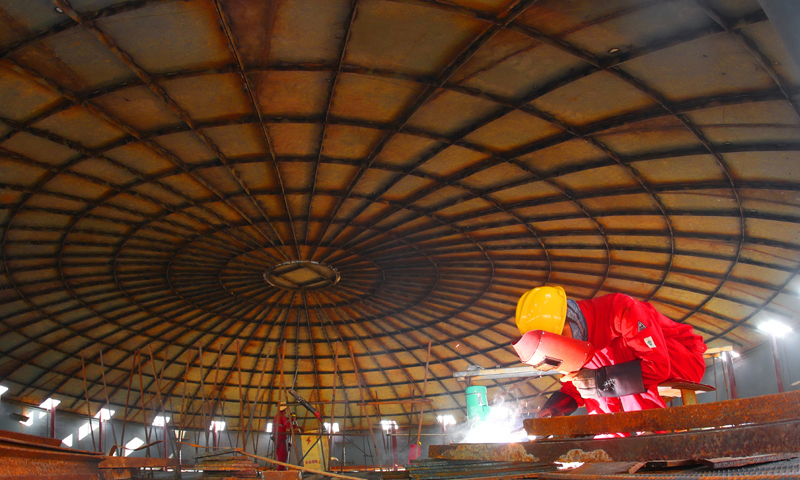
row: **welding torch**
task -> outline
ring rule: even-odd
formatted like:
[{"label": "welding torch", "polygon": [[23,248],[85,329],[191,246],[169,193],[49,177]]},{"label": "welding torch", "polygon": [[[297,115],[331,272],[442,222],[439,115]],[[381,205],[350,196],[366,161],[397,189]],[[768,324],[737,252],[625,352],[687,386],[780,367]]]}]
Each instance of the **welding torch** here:
[{"label": "welding torch", "polygon": [[289,393],[304,407],[316,417],[320,423],[324,425],[324,421],[322,417],[318,411],[310,404],[296,392],[292,389],[288,389]]}]

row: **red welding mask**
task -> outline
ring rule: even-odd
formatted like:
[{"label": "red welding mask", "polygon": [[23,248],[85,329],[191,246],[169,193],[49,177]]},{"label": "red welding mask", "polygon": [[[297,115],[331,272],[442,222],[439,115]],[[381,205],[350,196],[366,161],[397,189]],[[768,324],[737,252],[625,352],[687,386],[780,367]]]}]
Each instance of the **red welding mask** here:
[{"label": "red welding mask", "polygon": [[568,373],[580,370],[594,355],[594,349],[590,343],[564,336],[540,330],[534,330],[526,333],[517,341],[512,344],[522,362],[532,366],[541,371],[547,371],[556,370],[563,373]]}]

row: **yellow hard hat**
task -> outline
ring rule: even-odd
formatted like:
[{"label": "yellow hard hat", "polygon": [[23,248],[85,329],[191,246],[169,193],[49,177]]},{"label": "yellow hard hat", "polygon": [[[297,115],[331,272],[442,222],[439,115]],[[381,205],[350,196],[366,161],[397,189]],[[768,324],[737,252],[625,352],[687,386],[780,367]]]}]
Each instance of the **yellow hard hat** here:
[{"label": "yellow hard hat", "polygon": [[518,303],[516,311],[516,323],[521,334],[534,330],[541,330],[561,335],[566,320],[567,304],[567,299],[564,289],[559,286],[544,286],[535,288],[523,294]]}]

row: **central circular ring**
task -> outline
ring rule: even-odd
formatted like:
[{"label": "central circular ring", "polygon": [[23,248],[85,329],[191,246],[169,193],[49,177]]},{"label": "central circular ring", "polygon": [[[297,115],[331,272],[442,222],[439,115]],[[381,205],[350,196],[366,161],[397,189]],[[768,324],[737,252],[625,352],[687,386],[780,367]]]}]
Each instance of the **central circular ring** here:
[{"label": "central circular ring", "polygon": [[300,291],[316,290],[326,288],[336,284],[340,279],[340,273],[334,268],[318,262],[303,260],[296,260],[279,264],[271,267],[263,275],[266,282],[277,288]]}]

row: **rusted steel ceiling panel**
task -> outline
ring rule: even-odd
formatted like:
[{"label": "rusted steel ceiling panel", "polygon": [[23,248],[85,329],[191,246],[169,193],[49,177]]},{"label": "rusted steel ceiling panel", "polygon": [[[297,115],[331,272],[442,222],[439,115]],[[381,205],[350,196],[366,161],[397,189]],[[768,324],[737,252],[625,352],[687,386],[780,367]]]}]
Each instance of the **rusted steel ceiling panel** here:
[{"label": "rusted steel ceiling panel", "polygon": [[206,68],[224,65],[232,61],[231,54],[228,50],[223,36],[216,24],[216,14],[212,6],[206,2],[171,2],[142,10],[126,13],[99,20],[95,23],[96,27],[113,38],[118,47],[129,54],[141,67],[152,74],[202,67]]},{"label": "rusted steel ceiling panel", "polygon": [[[753,328],[764,315],[796,316],[796,300],[788,287],[798,272],[796,152],[800,146],[798,109],[793,101],[800,78],[756,1],[672,2],[551,2],[394,0],[249,2],[144,0],[132,3],[77,0],[61,15],[49,4],[3,5],[0,78],[0,223],[2,253],[0,319],[7,326],[4,375],[16,384],[11,393],[34,401],[61,394],[64,408],[87,411],[78,379],[82,352],[96,381],[101,346],[110,379],[128,376],[136,350],[150,342],[176,397],[189,362],[188,390],[201,393],[196,347],[203,347],[205,367],[220,361],[226,398],[238,398],[234,358],[240,343],[244,378],[252,378],[287,339],[286,369],[301,395],[315,395],[318,378],[332,371],[334,342],[341,339],[354,349],[362,378],[380,396],[404,398],[422,379],[422,369],[402,370],[425,358],[424,343],[433,338],[430,398],[459,416],[464,396],[446,372],[472,364],[515,364],[508,347],[515,297],[533,285],[562,282],[570,295],[583,299],[615,290],[653,301],[663,313],[696,326],[709,342],[751,348],[764,340]],[[341,283],[311,292],[283,290],[265,282],[263,272],[289,260],[313,260],[339,269]],[[514,390],[525,399],[553,385],[541,382]],[[111,402],[124,403],[124,386],[113,380]],[[59,362],[59,379],[43,389],[48,369]],[[156,378],[145,368],[145,394],[156,388]],[[213,369],[204,368],[206,392],[211,396]],[[91,412],[106,400],[92,389]],[[400,405],[390,413],[406,419],[411,409]],[[356,378],[349,358],[339,369]],[[235,424],[237,406],[229,401],[226,410]]]}]

